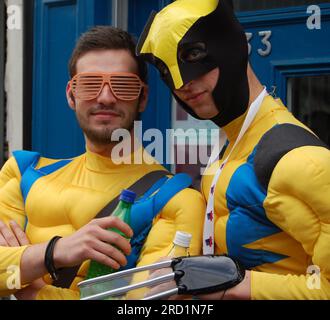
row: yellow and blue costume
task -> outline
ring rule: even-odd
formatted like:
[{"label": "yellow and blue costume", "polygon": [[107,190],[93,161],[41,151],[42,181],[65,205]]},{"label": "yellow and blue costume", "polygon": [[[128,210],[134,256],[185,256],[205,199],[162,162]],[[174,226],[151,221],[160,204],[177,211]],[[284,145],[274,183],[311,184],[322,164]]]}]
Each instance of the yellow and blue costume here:
[{"label": "yellow and blue costume", "polygon": [[[65,236],[70,235],[93,219],[99,211],[123,190],[145,175],[150,172],[164,169],[161,165],[153,163],[151,156],[141,164],[118,164],[109,159],[88,151],[86,153],[71,160],[57,160],[40,157],[37,153],[23,152],[16,152],[5,164],[0,173],[0,219],[8,224],[9,220],[15,220],[23,228],[28,218],[26,233],[32,245],[37,243],[46,242],[56,235]],[[132,209],[132,227],[137,246],[144,244],[135,253],[140,255],[129,259],[129,266],[149,264],[166,255],[170,249],[176,230],[182,230],[193,234],[191,248],[192,254],[200,254],[201,244],[204,203],[202,197],[197,191],[187,188],[191,181],[185,177],[177,179],[175,185],[167,188],[173,178],[164,177],[155,183],[136,203],[136,207]],[[87,260],[80,268],[69,289],[52,286],[49,275],[43,277],[48,284],[39,291],[36,299],[79,299],[79,292],[76,284],[83,280],[86,274],[89,263]],[[15,292],[7,288],[7,280],[10,275],[7,271],[9,266],[19,266],[22,255],[27,246],[20,247],[0,247],[0,295],[4,296]],[[26,161],[27,156],[32,163]],[[138,155],[142,151],[137,149]],[[133,152],[131,160],[135,157]],[[25,174],[29,176],[27,180]]]},{"label": "yellow and blue costume", "polygon": [[[252,123],[230,156],[216,185],[214,209],[216,254],[226,253],[240,260],[246,269],[251,269],[251,299],[330,299],[330,153],[328,147],[291,115],[279,100],[266,95]],[[156,14],[152,14],[140,38],[137,53],[156,66],[165,82],[171,89],[177,102],[194,117],[199,118],[190,107],[175,94],[174,90],[218,67],[220,77],[212,94],[219,113],[211,120],[226,132],[228,140],[219,158],[221,164],[230,152],[238,136],[248,110],[249,102],[249,85],[247,77],[248,49],[244,31],[236,19],[229,0],[177,0]],[[206,173],[202,179],[202,192],[207,202],[213,178]],[[220,165],[217,161],[209,169]],[[316,274],[310,274],[313,267]]]},{"label": "yellow and blue costume", "polygon": [[[226,253],[240,260],[245,267],[252,270],[251,291],[252,299],[330,299],[330,252],[329,248],[330,226],[329,222],[330,194],[330,151],[300,123],[295,119],[279,101],[275,101],[271,96],[267,96],[250,128],[239,143],[224,169],[216,187],[215,206],[215,235],[216,253]],[[237,136],[244,119],[244,115],[223,127],[228,137],[228,145],[222,159],[226,158]],[[310,265],[316,265],[320,270],[320,288],[310,288],[307,272]],[[207,198],[213,176],[205,174],[202,180],[202,192]],[[277,160],[279,153],[287,148],[292,140],[301,144]],[[304,145],[307,139],[314,140],[314,145]]]}]

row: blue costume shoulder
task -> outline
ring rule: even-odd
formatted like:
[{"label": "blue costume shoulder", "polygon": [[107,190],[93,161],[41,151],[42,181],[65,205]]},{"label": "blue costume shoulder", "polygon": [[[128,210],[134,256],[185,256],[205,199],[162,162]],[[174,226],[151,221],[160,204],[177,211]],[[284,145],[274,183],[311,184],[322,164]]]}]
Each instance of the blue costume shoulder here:
[{"label": "blue costume shoulder", "polygon": [[20,151],[14,151],[13,155],[18,165],[21,175],[21,182],[20,186],[23,197],[25,203],[27,196],[32,186],[35,182],[37,180],[41,177],[49,174],[61,168],[73,160],[59,160],[52,164],[38,169],[35,168],[40,158],[40,153],[36,152],[22,150]]}]

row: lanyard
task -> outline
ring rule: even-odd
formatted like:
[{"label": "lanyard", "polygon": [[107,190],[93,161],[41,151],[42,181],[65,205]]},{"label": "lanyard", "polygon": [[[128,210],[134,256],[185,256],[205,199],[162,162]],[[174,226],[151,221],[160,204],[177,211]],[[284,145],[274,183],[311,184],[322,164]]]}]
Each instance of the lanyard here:
[{"label": "lanyard", "polygon": [[[223,169],[227,163],[232,153],[236,146],[240,141],[250,126],[260,108],[262,103],[264,99],[267,94],[266,87],[262,92],[257,98],[251,105],[248,112],[234,145],[230,152],[226,158],[218,168],[212,181],[211,187],[209,193],[208,201],[206,210],[204,223],[203,242],[203,254],[214,254],[214,201],[215,191],[216,185]],[[204,172],[204,174],[214,161],[215,158],[213,151],[210,158],[206,169]],[[220,147],[216,150],[221,150],[225,143],[225,139],[221,138]]]}]

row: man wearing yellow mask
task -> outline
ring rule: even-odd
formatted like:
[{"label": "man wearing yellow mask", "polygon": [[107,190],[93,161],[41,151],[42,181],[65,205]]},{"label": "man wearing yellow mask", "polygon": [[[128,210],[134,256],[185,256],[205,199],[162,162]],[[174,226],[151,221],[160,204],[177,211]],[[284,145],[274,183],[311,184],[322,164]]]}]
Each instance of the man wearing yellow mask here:
[{"label": "man wearing yellow mask", "polygon": [[292,116],[282,104],[271,97],[260,83],[248,63],[248,48],[245,33],[234,14],[231,2],[227,0],[177,0],[166,7],[157,14],[152,14],[140,38],[137,53],[158,68],[162,78],[169,87],[178,103],[195,118],[211,120],[223,130],[227,137],[219,156],[212,159],[202,178],[201,188],[207,202],[204,224],[203,245],[204,254],[227,254],[241,261],[247,271],[243,282],[225,292],[218,292],[200,297],[209,299],[330,299],[330,249],[328,244],[330,236],[330,153],[328,147],[305,126]]}]

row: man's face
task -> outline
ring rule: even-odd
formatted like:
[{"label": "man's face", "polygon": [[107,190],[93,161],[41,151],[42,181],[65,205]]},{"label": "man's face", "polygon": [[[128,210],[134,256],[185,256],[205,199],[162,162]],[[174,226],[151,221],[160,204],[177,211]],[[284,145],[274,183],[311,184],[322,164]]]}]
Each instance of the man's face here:
[{"label": "man's face", "polygon": [[[95,144],[102,145],[108,145],[111,141],[111,136],[114,130],[119,129],[124,129],[131,130],[134,122],[137,118],[138,113],[144,110],[146,103],[146,89],[144,89],[141,97],[131,101],[127,101],[121,100],[115,97],[108,84],[105,84],[100,93],[94,100],[82,100],[78,98],[72,99],[71,93],[71,85],[67,86],[67,96],[70,107],[75,110],[79,124],[85,134],[88,141]],[[114,72],[127,72],[137,74],[138,72],[137,66],[135,61],[128,50],[96,50],[88,52],[78,59],[76,69],[76,73],[95,72],[111,73]]]},{"label": "man's face", "polygon": [[212,93],[217,83],[219,76],[219,68],[216,68],[200,77],[189,82],[179,89],[174,90],[175,95],[192,109],[200,118],[205,119],[210,119],[216,116],[219,112],[214,102],[213,98]]}]

